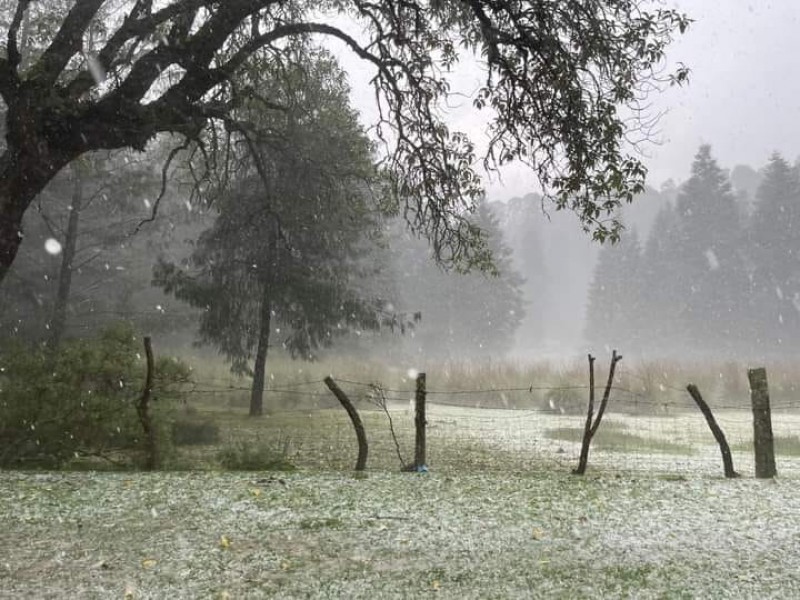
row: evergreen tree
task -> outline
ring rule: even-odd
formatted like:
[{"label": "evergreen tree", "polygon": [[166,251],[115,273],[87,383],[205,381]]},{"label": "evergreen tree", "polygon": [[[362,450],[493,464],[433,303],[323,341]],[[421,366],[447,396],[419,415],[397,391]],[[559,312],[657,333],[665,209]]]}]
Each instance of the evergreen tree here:
[{"label": "evergreen tree", "polygon": [[764,172],[763,178],[756,192],[757,203],[750,223],[748,240],[752,264],[752,279],[753,289],[750,301],[751,321],[755,329],[755,337],[766,351],[796,350],[800,345],[800,254],[800,180],[796,169],[778,154],[773,154]]},{"label": "evergreen tree", "polygon": [[636,230],[632,230],[623,234],[618,243],[605,245],[600,250],[588,296],[586,328],[585,336],[590,345],[614,348],[639,349],[646,340],[642,326],[642,304],[641,291],[638,283],[642,277],[642,255],[640,242]]},{"label": "evergreen tree", "polygon": [[493,255],[495,269],[491,272],[473,271],[466,273],[444,270],[435,263],[426,244],[405,232],[399,232],[390,242],[401,305],[404,312],[420,312],[421,320],[406,341],[412,355],[423,358],[447,359],[496,358],[510,350],[514,341],[514,335],[524,316],[525,310],[522,292],[523,279],[513,267],[510,250],[503,239],[498,220],[485,201],[471,218],[471,223],[480,229]]},{"label": "evergreen tree", "polygon": [[709,146],[703,145],[699,150],[692,165],[690,178],[683,184],[677,199],[678,230],[676,252],[680,267],[677,271],[676,291],[681,295],[679,311],[685,329],[691,336],[694,346],[716,351],[732,351],[743,339],[742,322],[745,311],[743,306],[748,287],[741,247],[743,239],[739,210],[728,177],[713,158]]},{"label": "evergreen tree", "polygon": [[542,197],[532,194],[519,198],[514,198],[505,204],[495,203],[491,207],[503,216],[500,226],[511,251],[512,267],[523,279],[522,289],[525,305],[525,316],[518,329],[516,346],[520,348],[531,349],[542,344],[544,333],[544,310],[547,300],[549,273],[542,242],[542,214],[533,207],[541,205]]},{"label": "evergreen tree", "polygon": [[651,229],[644,249],[641,273],[639,280],[639,292],[642,302],[643,325],[649,341],[665,351],[678,350],[686,343],[687,337],[679,317],[679,309],[684,299],[677,284],[680,279],[680,264],[677,249],[679,245],[679,219],[672,203],[667,203],[657,214]]}]

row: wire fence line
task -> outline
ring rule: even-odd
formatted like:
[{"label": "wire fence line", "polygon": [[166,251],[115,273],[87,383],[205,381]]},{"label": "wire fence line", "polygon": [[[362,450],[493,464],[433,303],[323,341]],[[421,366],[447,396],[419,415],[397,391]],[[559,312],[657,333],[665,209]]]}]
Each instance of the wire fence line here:
[{"label": "wire fence line", "polygon": [[[427,405],[429,464],[438,469],[486,468],[505,470],[540,468],[568,469],[576,465],[586,416],[589,385],[531,385],[449,389],[435,386],[427,390]],[[667,400],[621,385],[612,385],[605,418],[592,445],[589,468],[613,472],[643,472],[688,475],[721,475],[720,451],[703,417],[684,388],[663,386],[672,393]],[[312,466],[347,468],[355,455],[355,436],[346,415],[321,378],[268,385],[264,390],[268,415],[261,433],[266,438],[271,436],[283,443],[300,462]],[[397,468],[396,451],[382,409],[390,410],[399,443],[410,453],[413,449],[413,400],[416,390],[414,385],[387,387],[352,377],[334,377],[364,414],[370,445],[370,468]],[[738,471],[752,472],[753,413],[746,397],[737,402],[720,399],[709,402],[730,443]],[[780,474],[800,477],[800,400],[791,398],[772,403],[773,419]],[[225,384],[222,380],[201,379],[181,392],[189,400],[194,394],[205,407],[219,401],[244,408],[252,388],[244,383]],[[569,403],[560,405],[559,392],[570,392]],[[213,411],[200,408],[199,415],[213,418]],[[384,409],[377,400],[386,401]]]},{"label": "wire fence line", "polygon": [[[565,385],[551,386],[532,385],[523,387],[497,387],[466,389],[426,389],[426,395],[435,397],[427,400],[428,404],[436,404],[456,406],[464,406],[468,401],[445,401],[442,397],[496,396],[501,400],[503,394],[521,394],[539,392],[585,391],[588,397],[589,385]],[[654,399],[652,395],[634,390],[624,386],[613,385],[609,388],[612,395],[611,403],[616,406],[636,406],[658,408],[695,407],[685,388],[666,385],[662,387],[678,394],[683,398],[682,402],[663,399]],[[275,387],[266,386],[263,390],[265,394],[290,394],[307,398],[332,397],[324,385],[324,378],[305,381],[285,383]],[[174,395],[189,396],[196,394],[211,394],[229,392],[252,392],[252,385],[225,383],[225,379],[205,379],[192,381],[188,388],[175,391]],[[415,389],[411,387],[404,389],[383,387],[380,383],[360,381],[335,377],[335,381],[340,384],[353,385],[365,391],[360,395],[380,393],[388,401],[405,402],[414,397]],[[714,410],[739,410],[749,407],[749,397],[736,402],[710,401]],[[772,410],[800,410],[800,396],[795,399],[771,402]],[[497,405],[490,408],[501,410],[536,410],[540,412],[559,412],[558,408],[536,408]],[[298,389],[311,386],[318,386],[321,391],[311,391]],[[605,387],[597,385],[594,390],[602,391]]]}]

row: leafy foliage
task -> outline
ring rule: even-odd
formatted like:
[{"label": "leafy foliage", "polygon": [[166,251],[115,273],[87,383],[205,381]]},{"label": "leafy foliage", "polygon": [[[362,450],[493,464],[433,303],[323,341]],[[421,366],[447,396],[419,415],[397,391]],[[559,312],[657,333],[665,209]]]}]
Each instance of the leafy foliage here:
[{"label": "leafy foliage", "polygon": [[[0,356],[0,466],[38,466],[59,467],[80,456],[97,456],[109,458],[115,452],[139,452],[142,434],[133,402],[141,393],[144,382],[144,365],[133,330],[128,324],[118,324],[102,332],[98,338],[65,342],[55,359],[40,347],[26,347],[17,341],[4,343]],[[188,379],[188,368],[173,359],[161,358],[156,363],[154,394],[157,401],[157,416],[163,422],[178,386]]]},{"label": "leafy foliage", "polygon": [[[589,324],[587,333],[594,344],[616,344],[636,349],[645,347],[636,340],[658,345],[661,350],[700,353],[712,352],[729,356],[741,351],[771,356],[785,354],[798,348],[796,340],[800,338],[800,269],[795,258],[800,254],[800,181],[797,170],[776,153],[760,173],[741,164],[734,170],[742,187],[736,196],[727,173],[716,163],[708,146],[702,146],[694,159],[690,178],[681,186],[675,204],[666,203],[656,217],[638,269],[631,268],[635,257],[625,258],[626,248],[602,248],[589,299]],[[612,319],[608,310],[604,318],[600,307],[626,306],[627,319]],[[750,202],[745,187],[757,184],[752,214],[747,211]],[[616,267],[612,268],[611,254],[617,250]],[[608,292],[604,301],[599,302],[600,292]]]},{"label": "leafy foliage", "polygon": [[638,349],[643,346],[640,337],[642,331],[643,307],[640,284],[643,278],[642,252],[637,232],[633,230],[625,233],[617,244],[605,246],[600,251],[588,297],[586,337],[591,344],[615,348]]},{"label": "leafy foliage", "polygon": [[[673,74],[661,75],[668,44],[691,22],[684,14],[666,9],[647,10],[638,0],[577,0],[524,2],[371,2],[363,0],[331,0],[321,3],[246,0],[226,2],[174,1],[170,2],[86,0],[46,10],[37,3],[20,0],[0,31],[6,41],[5,56],[0,57],[0,95],[9,109],[6,116],[7,146],[0,162],[0,280],[18,251],[21,219],[38,193],[64,166],[87,151],[128,147],[142,150],[158,133],[171,132],[193,140],[206,158],[229,143],[208,143],[201,132],[211,130],[207,139],[219,141],[220,130],[237,143],[246,125],[231,115],[256,90],[236,78],[254,57],[272,56],[283,65],[292,62],[293,41],[325,38],[341,42],[375,72],[372,82],[380,111],[376,131],[385,146],[383,168],[396,201],[414,231],[428,236],[440,261],[485,267],[491,260],[483,239],[467,217],[483,195],[477,164],[492,171],[513,160],[528,163],[556,207],[575,211],[596,239],[616,238],[620,229],[611,212],[642,189],[645,169],[625,136],[648,133],[647,94],[667,84],[686,80],[687,70],[681,65]],[[449,130],[440,110],[455,93],[446,75],[466,55],[483,61],[487,77],[474,98],[475,111],[486,111],[490,137],[487,153],[481,158],[466,133]],[[357,38],[333,24],[350,19],[364,34]],[[225,161],[225,152],[206,161],[211,166]]]},{"label": "leafy foliage", "polygon": [[240,440],[229,445],[218,452],[218,459],[222,468],[231,471],[292,471],[296,468],[286,457],[284,452],[279,452],[271,446],[257,440],[253,441]]},{"label": "leafy foliage", "polygon": [[[28,213],[25,219],[25,239],[9,275],[9,285],[0,286],[0,330],[3,335],[17,335],[28,340],[47,340],[53,338],[54,328],[66,326],[66,333],[96,334],[105,325],[124,318],[151,327],[168,328],[166,320],[155,307],[163,302],[163,296],[149,299],[152,253],[164,247],[175,219],[173,214],[135,235],[136,226],[150,213],[148,208],[158,193],[160,181],[154,171],[158,158],[157,154],[140,157],[121,151],[113,153],[100,152],[82,158],[52,180],[36,201],[36,210]],[[62,251],[54,256],[44,250],[46,240],[51,238],[61,243]],[[64,321],[58,324],[59,303]],[[177,316],[173,314],[169,318],[174,327]]]},{"label": "leafy foliage", "polygon": [[368,255],[380,238],[381,213],[370,188],[378,179],[370,155],[371,147],[349,105],[348,88],[341,70],[327,53],[313,53],[308,63],[296,63],[280,72],[281,80],[293,82],[275,90],[282,95],[280,111],[256,107],[249,113],[255,123],[252,153],[242,160],[250,160],[251,175],[240,180],[219,203],[219,215],[212,227],[201,235],[185,269],[162,260],[154,270],[154,284],[203,311],[199,330],[201,343],[214,345],[231,360],[235,372],[250,372],[249,362],[258,348],[268,341],[273,327],[291,354],[310,358],[317,348],[328,345],[352,328],[376,329],[393,317],[383,312],[383,300],[363,297],[358,284],[373,272]]}]

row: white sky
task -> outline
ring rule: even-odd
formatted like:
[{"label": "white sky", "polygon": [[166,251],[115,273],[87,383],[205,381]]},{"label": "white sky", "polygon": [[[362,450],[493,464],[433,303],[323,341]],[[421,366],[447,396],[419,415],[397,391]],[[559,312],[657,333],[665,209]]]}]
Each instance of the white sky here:
[{"label": "white sky", "polygon": [[[677,40],[669,53],[670,63],[683,62],[691,68],[691,81],[687,87],[670,89],[653,99],[656,109],[666,113],[659,124],[660,144],[647,146],[645,160],[650,170],[649,184],[657,188],[667,178],[681,180],[687,177],[692,159],[699,145],[709,142],[722,166],[731,168],[737,164],[748,164],[757,168],[763,165],[773,151],[779,151],[792,161],[800,155],[800,66],[797,62],[800,33],[800,0],[761,1],[753,0],[673,0],[669,3],[686,12],[696,21],[685,35]],[[536,190],[534,177],[524,168],[511,166],[503,172],[503,181],[486,181],[490,199],[506,199]],[[367,123],[375,117],[374,98],[365,84],[371,73],[356,59],[342,52],[341,58],[354,86],[354,100]],[[481,115],[472,111],[453,109],[451,127],[468,131],[479,145],[484,124],[475,120]],[[478,68],[473,65],[464,67],[455,77],[460,91],[468,92],[475,89],[480,75]]]},{"label": "white sky", "polygon": [[756,168],[765,164],[770,154],[777,150],[792,162],[800,153],[800,68],[797,49],[800,36],[800,2],[793,0],[762,1],[754,0],[721,0],[717,2],[697,0],[680,0],[674,3],[697,20],[688,31],[675,45],[670,55],[673,60],[685,62],[692,70],[690,85],[684,89],[671,89],[657,101],[669,113],[661,121],[664,143],[650,150],[651,183],[656,185],[667,178],[683,179],[688,175],[691,159],[700,143],[711,143],[714,154],[723,166],[731,168],[737,164],[748,164]]}]

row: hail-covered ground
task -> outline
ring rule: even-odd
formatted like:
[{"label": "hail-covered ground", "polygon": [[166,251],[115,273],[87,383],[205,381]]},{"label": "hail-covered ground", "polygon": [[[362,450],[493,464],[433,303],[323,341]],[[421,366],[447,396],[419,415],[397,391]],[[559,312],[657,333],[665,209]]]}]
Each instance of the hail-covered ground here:
[{"label": "hail-covered ground", "polygon": [[363,478],[344,473],[304,471],[289,474],[171,473],[141,474],[0,472],[0,596],[12,598],[392,598],[800,598],[800,496],[797,479],[759,480],[748,478],[728,480],[713,476],[662,477],[601,473],[578,478],[562,470],[526,473],[496,472],[448,474],[434,470],[428,473],[370,472]]}]

